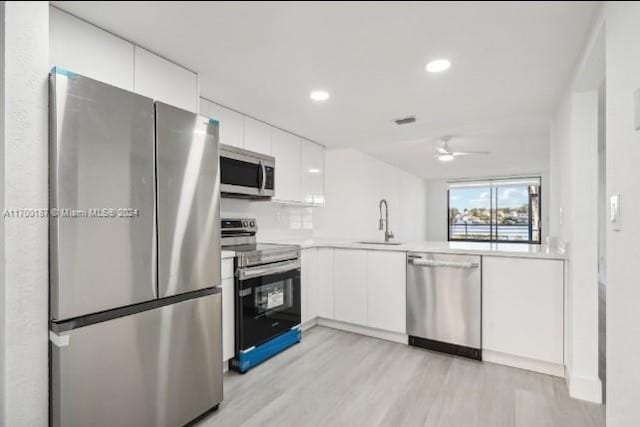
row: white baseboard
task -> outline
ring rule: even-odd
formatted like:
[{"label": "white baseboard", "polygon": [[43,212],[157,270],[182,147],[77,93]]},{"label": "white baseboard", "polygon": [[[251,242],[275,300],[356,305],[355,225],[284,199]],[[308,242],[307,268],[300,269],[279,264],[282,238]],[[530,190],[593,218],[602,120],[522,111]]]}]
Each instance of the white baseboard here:
[{"label": "white baseboard", "polygon": [[565,377],[565,369],[564,365],[542,361],[495,351],[482,349],[482,355],[483,361],[509,366],[550,375],[560,377]]},{"label": "white baseboard", "polygon": [[339,321],[322,318],[317,318],[317,324],[319,325],[341,330],[358,334],[372,337],[404,344],[408,344],[408,335],[399,333],[381,330],[364,326],[356,325]]},{"label": "white baseboard", "polygon": [[602,383],[599,377],[586,377],[575,375],[568,369],[566,381],[569,391],[569,395],[573,398],[587,401],[600,404],[602,403]]},{"label": "white baseboard", "polygon": [[[565,376],[565,369],[564,365],[541,361],[494,351],[483,349],[483,361],[522,369],[564,378]],[[301,327],[303,331],[307,330],[314,326],[318,325],[385,340],[404,344],[408,344],[408,335],[399,333],[381,330],[364,326],[318,317],[304,323]],[[584,400],[591,400],[583,397],[578,397]]]},{"label": "white baseboard", "polygon": [[318,324],[318,318],[314,317],[314,318],[307,321],[301,324],[300,328],[302,332],[306,331],[315,326]]}]

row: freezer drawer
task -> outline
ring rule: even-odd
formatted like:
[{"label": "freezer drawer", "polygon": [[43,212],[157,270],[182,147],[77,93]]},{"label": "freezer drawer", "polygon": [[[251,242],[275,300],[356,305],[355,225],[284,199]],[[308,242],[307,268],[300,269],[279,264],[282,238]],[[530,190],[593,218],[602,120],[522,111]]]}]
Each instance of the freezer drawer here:
[{"label": "freezer drawer", "polygon": [[57,426],[138,426],[181,426],[212,408],[222,400],[221,292],[214,288],[215,293],[61,333],[57,344],[51,344],[52,381],[52,425]]},{"label": "freezer drawer", "polygon": [[476,256],[425,253],[408,253],[407,258],[407,332],[410,337],[419,337],[415,344],[425,346],[432,343],[436,349],[452,352],[457,351],[455,346],[473,349],[481,349],[481,258]]},{"label": "freezer drawer", "polygon": [[155,200],[154,119],[153,100],[58,68],[53,68],[50,79],[50,207],[59,211],[50,218],[51,313],[53,320],[67,319],[150,300],[156,297],[155,250]]},{"label": "freezer drawer", "polygon": [[156,101],[157,192],[158,206],[158,287],[160,298],[221,284],[220,259],[220,219],[219,208],[220,180],[218,162],[218,123],[203,117]]}]

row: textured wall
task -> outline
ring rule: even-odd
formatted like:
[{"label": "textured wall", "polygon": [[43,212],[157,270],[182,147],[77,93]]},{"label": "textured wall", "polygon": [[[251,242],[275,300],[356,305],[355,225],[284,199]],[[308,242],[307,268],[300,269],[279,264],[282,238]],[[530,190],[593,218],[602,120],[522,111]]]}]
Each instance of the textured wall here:
[{"label": "textured wall", "polygon": [[[0,270],[2,275],[0,332],[2,336],[2,371],[0,397],[2,403],[1,426],[43,426],[48,424],[48,368],[47,364],[48,326],[47,220],[7,218],[2,220],[4,256]],[[4,208],[42,208],[47,206],[47,124],[48,24],[49,2],[3,2],[0,13],[3,35],[2,78],[0,82],[3,92],[2,129],[4,192]]]}]

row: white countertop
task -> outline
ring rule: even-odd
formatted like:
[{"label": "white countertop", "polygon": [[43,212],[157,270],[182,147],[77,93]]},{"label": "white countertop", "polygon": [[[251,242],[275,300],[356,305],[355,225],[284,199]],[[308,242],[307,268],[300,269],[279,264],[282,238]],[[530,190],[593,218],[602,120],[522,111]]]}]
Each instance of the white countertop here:
[{"label": "white countertop", "polygon": [[226,250],[222,250],[221,253],[221,259],[225,259],[232,258],[235,256],[235,252],[234,251]]},{"label": "white countertop", "polygon": [[423,252],[480,255],[489,256],[522,257],[544,259],[555,259],[564,260],[568,257],[565,250],[548,246],[519,243],[500,243],[466,242],[426,241],[404,242],[398,245],[363,244],[351,240],[327,239],[320,238],[318,239],[267,239],[261,242],[266,243],[297,244],[303,249],[307,248],[322,247],[339,248],[410,252]]}]

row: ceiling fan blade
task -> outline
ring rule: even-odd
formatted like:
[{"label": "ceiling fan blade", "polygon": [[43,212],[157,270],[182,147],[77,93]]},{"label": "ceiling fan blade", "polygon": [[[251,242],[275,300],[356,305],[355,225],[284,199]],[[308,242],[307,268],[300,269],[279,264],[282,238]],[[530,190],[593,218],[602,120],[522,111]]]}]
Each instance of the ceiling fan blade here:
[{"label": "ceiling fan blade", "polygon": [[492,154],[489,152],[453,152],[452,155],[457,156],[478,155],[485,155]]}]

